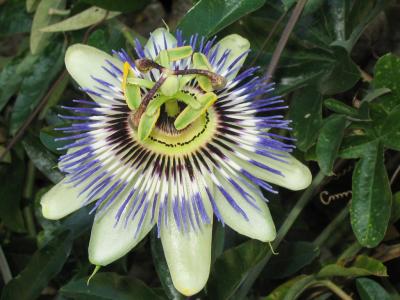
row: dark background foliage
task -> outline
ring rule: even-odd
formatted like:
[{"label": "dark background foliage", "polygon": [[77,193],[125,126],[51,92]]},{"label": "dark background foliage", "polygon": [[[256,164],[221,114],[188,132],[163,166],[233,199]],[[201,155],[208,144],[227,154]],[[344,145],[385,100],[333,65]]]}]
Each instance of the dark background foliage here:
[{"label": "dark background foliage", "polygon": [[[399,191],[400,134],[400,1],[378,0],[301,0],[296,4],[297,0],[151,0],[124,1],[120,0],[0,0],[0,193],[0,279],[1,300],[50,299],[183,299],[172,285],[159,240],[152,234],[141,242],[129,255],[100,270],[87,286],[87,277],[94,270],[87,260],[87,247],[92,219],[88,215],[89,209],[84,208],[60,221],[47,221],[40,214],[39,197],[63,176],[56,167],[59,143],[54,141],[56,133],[51,129],[63,122],[57,116],[60,104],[82,95],[66,72],[63,59],[66,48],[73,43],[84,42],[106,51],[123,48],[132,53],[135,37],[143,41],[150,31],[167,23],[171,30],[180,27],[186,36],[197,32],[208,37],[238,33],[251,40],[252,50],[246,65],[261,65],[260,76],[266,73],[271,60],[280,59],[272,77],[290,106],[287,117],[293,120],[293,130],[289,134],[297,139],[295,155],[312,169],[314,177],[312,185],[306,191],[294,193],[281,189],[278,196],[267,195],[278,230],[277,240],[271,245],[280,255],[272,255],[270,245],[247,239],[216,223],[213,236],[213,263],[210,278],[205,289],[192,299],[261,299],[265,300],[296,299],[400,299],[400,195]],[[302,13],[294,28],[282,53],[273,54],[288,22],[296,11]]]}]

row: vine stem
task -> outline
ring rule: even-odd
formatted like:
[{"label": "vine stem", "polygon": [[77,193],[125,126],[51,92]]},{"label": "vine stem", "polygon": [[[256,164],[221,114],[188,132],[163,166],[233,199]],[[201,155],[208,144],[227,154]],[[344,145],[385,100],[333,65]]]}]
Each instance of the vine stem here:
[{"label": "vine stem", "polygon": [[8,263],[1,245],[0,246],[0,270],[4,283],[7,284],[11,279],[12,281],[12,274],[10,269]]},{"label": "vine stem", "polygon": [[[35,175],[35,166],[32,161],[33,160],[29,160],[28,164],[26,181],[25,182],[25,186],[23,194],[24,198],[26,199],[28,203],[31,202],[33,194]],[[27,229],[28,232],[31,237],[36,237],[36,228],[32,209],[30,205],[28,204],[23,210],[26,225]]]},{"label": "vine stem", "polygon": [[[273,248],[277,248],[280,244],[286,235],[297,219],[301,212],[304,208],[311,200],[321,187],[323,183],[326,178],[322,172],[319,172],[314,178],[311,184],[303,193],[297,202],[291,210],[284,222],[278,231],[277,236],[273,243]],[[253,284],[272,256],[272,252],[269,250],[265,257],[256,265],[232,299],[244,299],[246,296],[248,291]]]},{"label": "vine stem", "polygon": [[314,240],[313,244],[316,246],[321,247],[332,235],[336,230],[338,226],[342,225],[343,223],[346,219],[349,214],[349,209],[350,205],[346,205],[340,212],[333,220],[331,223],[330,222],[315,240]]},{"label": "vine stem", "polygon": [[274,248],[277,248],[292,226],[297,219],[301,212],[304,208],[318,191],[324,180],[326,176],[320,171],[314,178],[311,184],[304,192],[290,212],[286,219],[280,228],[278,232],[277,237],[273,243]]},{"label": "vine stem", "polygon": [[267,37],[264,41],[256,55],[253,59],[249,65],[252,66],[254,66],[258,58],[259,58],[263,51],[266,46],[272,37],[275,33],[278,27],[282,21],[286,16],[287,15],[287,11],[285,11],[275,23],[273,27],[269,33]]},{"label": "vine stem", "polygon": [[[15,145],[25,134],[26,131],[37,116],[45,107],[47,103],[57,86],[61,84],[66,76],[69,76],[67,71],[64,67],[64,70],[60,73],[59,77],[55,80],[51,87],[36,107],[25,121],[18,130],[14,136],[3,151],[4,152],[0,152],[0,162],[5,156]],[[109,11],[107,11],[102,19],[98,22],[89,27],[85,33],[82,42],[84,44],[86,44],[90,34],[95,28],[103,23],[106,19],[108,15]],[[68,42],[66,38],[65,45],[68,45]]]},{"label": "vine stem", "polygon": [[326,287],[339,297],[340,299],[345,300],[353,300],[353,298],[345,292],[338,286],[336,284],[329,280],[322,280],[324,281],[319,281],[318,283]]},{"label": "vine stem", "polygon": [[294,28],[294,27],[298,20],[303,10],[307,0],[299,0],[296,5],[282,33],[280,40],[279,40],[271,59],[271,61],[264,76],[266,82],[269,83],[275,71],[283,51]]}]

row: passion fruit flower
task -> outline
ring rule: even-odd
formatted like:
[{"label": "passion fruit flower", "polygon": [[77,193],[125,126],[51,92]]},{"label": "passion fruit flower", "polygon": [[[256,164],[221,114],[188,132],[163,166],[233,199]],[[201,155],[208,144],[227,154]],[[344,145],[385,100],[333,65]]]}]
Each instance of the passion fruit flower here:
[{"label": "passion fruit flower", "polygon": [[178,30],[175,38],[167,29],[156,29],[144,47],[136,43],[136,61],[123,50],[114,52],[114,57],[87,45],[73,45],[67,50],[65,61],[68,72],[94,101],[74,100],[76,107],[63,107],[73,113],[62,117],[73,122],[70,126],[58,129],[68,135],[59,140],[72,140],[64,149],[68,149],[67,154],[60,156],[59,167],[67,176],[42,197],[41,203],[44,217],[57,220],[94,201],[92,212],[96,213],[89,245],[89,260],[97,266],[105,266],[123,256],[139,243],[156,224],[174,285],[182,294],[191,295],[201,290],[207,281],[210,269],[213,213],[219,221],[246,236],[265,242],[275,240],[276,232],[266,201],[259,187],[274,193],[271,183],[293,190],[305,189],[310,183],[311,175],[307,167],[288,154],[294,147],[285,143],[285,137],[270,133],[270,129],[289,129],[289,122],[273,112],[285,108],[280,97],[270,95],[275,86],[255,76],[256,68],[252,67],[239,73],[249,51],[249,41],[238,35],[230,35],[215,43],[215,38],[208,41],[194,34],[187,44]]}]

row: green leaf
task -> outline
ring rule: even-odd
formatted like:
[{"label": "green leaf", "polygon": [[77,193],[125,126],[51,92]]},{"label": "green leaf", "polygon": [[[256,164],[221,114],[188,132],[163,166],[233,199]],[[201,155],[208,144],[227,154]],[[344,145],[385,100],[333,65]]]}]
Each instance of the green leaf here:
[{"label": "green leaf", "polygon": [[251,240],[233,248],[232,248],[224,252],[216,261],[212,268],[209,281],[208,280],[207,289],[210,299],[229,299],[239,287],[248,274],[263,258],[269,251],[268,245],[255,240]]},{"label": "green leaf", "polygon": [[49,9],[61,9],[65,8],[66,0],[42,0],[39,4],[35,13],[33,20],[31,33],[30,38],[30,47],[32,54],[38,54],[44,50],[50,42],[52,35],[51,33],[46,33],[41,31],[41,27],[42,28],[52,23],[57,22],[61,18],[58,16],[53,14],[49,14]]},{"label": "green leaf", "polygon": [[178,28],[180,28],[185,36],[189,36],[196,33],[209,37],[242,17],[259,8],[265,3],[265,0],[199,0],[188,12],[183,18],[178,25]]},{"label": "green leaf", "polygon": [[300,242],[296,242],[283,244],[278,249],[279,253],[271,258],[266,267],[264,274],[267,278],[278,279],[287,277],[297,272],[307,265],[311,263],[315,258],[319,256],[319,248],[308,242],[298,241]]},{"label": "green leaf", "polygon": [[[388,4],[388,0],[377,0],[373,1],[359,1],[352,3],[351,9],[347,14],[347,20],[345,30],[346,28],[348,38],[347,39],[343,46],[350,52],[358,40],[365,31],[366,29],[377,16],[384,10],[386,5]],[[345,3],[350,7],[347,0]],[[342,2],[344,0],[338,0]]]},{"label": "green leaf", "polygon": [[384,237],[390,217],[391,201],[391,193],[389,181],[384,163],[383,148],[379,141],[371,144],[364,148],[364,154],[356,165],[353,174],[352,190],[353,195],[350,212],[351,222],[353,230],[360,244],[366,247],[376,247]]},{"label": "green leaf", "polygon": [[324,106],[330,110],[337,113],[346,115],[351,117],[355,117],[355,118],[359,117],[359,113],[357,109],[346,104],[341,101],[331,98],[324,100]]},{"label": "green leaf", "polygon": [[[88,44],[104,51],[110,53],[115,49],[126,48],[127,39],[133,40],[133,48],[135,45],[134,39],[140,37],[135,32],[126,27],[122,27],[121,23],[114,19],[113,19],[100,29],[94,31],[90,35],[88,39]],[[125,36],[128,34],[129,38]]]},{"label": "green leaf", "polygon": [[332,264],[324,266],[317,274],[318,278],[328,278],[334,276],[346,277],[373,276],[387,276],[387,271],[385,265],[380,261],[368,256],[363,255],[359,255],[354,262],[351,267],[346,267],[340,264]]},{"label": "green leaf", "polygon": [[0,15],[0,36],[13,35],[11,34],[24,33],[29,32],[31,28],[32,19],[30,15],[25,11],[25,6],[22,0],[9,0],[5,3],[1,4]]},{"label": "green leaf", "polygon": [[360,73],[357,66],[351,58],[344,48],[340,47],[332,46],[331,49],[333,53],[332,55],[334,60],[330,67],[330,69],[322,78],[320,83],[319,88],[322,94],[329,95],[335,94],[347,91],[355,85],[360,78]]},{"label": "green leaf", "polygon": [[121,13],[119,12],[108,12],[102,8],[96,7],[91,7],[75,15],[64,20],[46,27],[41,27],[41,32],[47,32],[45,33],[53,32],[57,32],[77,30],[88,27],[101,21],[105,18],[107,20],[115,17]]},{"label": "green leaf", "polygon": [[375,89],[383,88],[387,88],[391,90],[391,93],[386,95],[381,96],[379,103],[386,112],[389,112],[393,109],[400,104],[400,58],[397,56],[389,53],[381,57],[377,62],[375,66],[373,85]]},{"label": "green leaf", "polygon": [[[39,133],[40,140],[45,147],[54,153],[61,154],[61,153],[65,153],[65,150],[58,150],[58,148],[62,147],[71,143],[71,140],[69,140],[57,141],[56,139],[61,137],[65,137],[66,136],[59,131],[55,131],[53,126],[49,126],[51,127],[46,127],[41,129],[40,134]],[[60,127],[62,126],[58,126],[56,127]]]},{"label": "green leaf", "polygon": [[356,280],[356,284],[357,290],[361,299],[362,300],[388,300],[392,299],[392,298],[384,288],[374,280],[367,278],[360,278]]},{"label": "green leaf", "polygon": [[50,92],[48,100],[44,108],[43,109],[40,113],[38,119],[40,120],[44,119],[49,109],[57,105],[65,90],[69,82],[70,77],[67,73],[63,73],[66,75],[61,77],[61,79],[54,83],[54,85],[51,91]]},{"label": "green leaf", "polygon": [[173,284],[172,280],[166,260],[164,254],[161,241],[157,236],[157,228],[154,228],[151,233],[151,248],[154,265],[162,286],[169,299],[179,300],[184,298],[176,289]]},{"label": "green leaf", "polygon": [[372,146],[373,147],[377,142],[377,138],[369,136],[370,135],[350,135],[348,136],[347,136],[343,139],[339,155],[341,157],[346,159],[359,158],[363,156],[365,152],[365,149],[367,149]]},{"label": "green leaf", "polygon": [[391,223],[393,223],[397,222],[400,218],[400,192],[398,192],[393,195],[392,209],[391,212]]},{"label": "green leaf", "polygon": [[30,158],[38,169],[50,180],[54,183],[57,183],[63,179],[64,175],[58,170],[57,165],[57,160],[55,156],[42,145],[38,138],[34,137],[35,136],[29,134],[24,138],[23,143],[25,150]]},{"label": "green leaf", "polygon": [[25,228],[20,205],[22,197],[22,191],[21,186],[23,186],[25,177],[25,167],[23,161],[14,156],[11,164],[0,163],[0,176],[1,180],[0,189],[0,218],[4,224],[12,230],[19,232],[23,232]]},{"label": "green leaf", "polygon": [[346,126],[346,117],[342,115],[337,115],[335,114],[326,119],[321,129],[316,146],[316,150],[317,160],[322,172],[327,175],[333,175],[332,171],[334,162],[337,156],[339,149],[344,133]]},{"label": "green leaf", "polygon": [[146,0],[137,0],[133,1],[119,0],[83,0],[83,2],[96,6],[100,7],[107,10],[116,11],[126,12],[137,11],[143,9],[149,2]]},{"label": "green leaf", "polygon": [[125,276],[121,276],[115,273],[98,273],[91,279],[89,285],[87,282],[89,278],[74,279],[60,289],[61,294],[75,300],[122,300],[158,300],[162,299],[152,290],[139,280],[132,277]]},{"label": "green leaf", "polygon": [[392,91],[388,88],[379,88],[377,89],[373,89],[372,91],[368,92],[366,96],[360,101],[364,102],[370,102],[382,96],[383,95],[390,93]]},{"label": "green leaf", "polygon": [[318,133],[322,124],[322,97],[314,87],[311,87],[302,89],[295,93],[289,111],[289,117],[293,122],[293,135],[297,140],[296,146],[301,150],[305,151],[313,145],[318,135]]},{"label": "green leaf", "polygon": [[25,269],[5,286],[2,295],[1,300],[27,300],[36,299],[47,285],[49,281],[53,278],[60,272],[68,257],[72,247],[72,242],[69,232],[64,232],[45,246],[35,252]]},{"label": "green leaf", "polygon": [[382,126],[381,133],[381,139],[385,147],[395,150],[400,151],[400,121],[399,123],[400,117],[400,105],[398,105],[390,112]]},{"label": "green leaf", "polygon": [[303,291],[308,287],[316,282],[314,276],[300,275],[282,284],[276,288],[267,296],[260,300],[275,300],[292,299],[296,299],[296,297],[300,295],[302,291]]},{"label": "green leaf", "polygon": [[34,12],[35,11],[37,7],[40,2],[40,0],[26,0],[26,11],[30,13]]},{"label": "green leaf", "polygon": [[37,59],[30,73],[24,77],[11,115],[10,128],[11,133],[15,134],[15,133],[26,119],[31,113],[46,93],[48,88],[52,82],[54,78],[59,72],[63,65],[64,49],[63,44],[57,43],[59,44],[50,44],[41,54]]},{"label": "green leaf", "polygon": [[31,73],[34,66],[39,56],[34,56],[29,53],[23,53],[23,55],[15,57],[9,62],[5,66],[2,70],[0,74],[0,87],[1,85],[0,94],[0,110],[2,110],[8,102],[13,95],[17,92],[25,76]]}]

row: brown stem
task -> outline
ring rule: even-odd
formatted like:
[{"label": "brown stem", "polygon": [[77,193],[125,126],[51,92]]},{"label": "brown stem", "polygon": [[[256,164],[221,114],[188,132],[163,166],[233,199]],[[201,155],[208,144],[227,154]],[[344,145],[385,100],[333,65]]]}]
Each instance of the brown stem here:
[{"label": "brown stem", "polygon": [[264,41],[256,55],[250,64],[250,66],[254,66],[255,63],[262,53],[264,49],[274,34],[277,29],[279,25],[285,17],[287,15],[287,11],[285,11],[276,22],[275,22],[273,27],[269,33],[267,37]]},{"label": "brown stem", "polygon": [[5,156],[23,136],[28,128],[39,113],[46,105],[50,97],[59,84],[62,82],[65,76],[69,76],[65,68],[64,70],[55,82],[50,89],[42,99],[34,110],[19,129],[15,135],[7,145],[3,152],[0,155],[0,162]]},{"label": "brown stem", "polygon": [[[65,68],[64,70],[46,94],[39,103],[38,105],[18,130],[16,134],[8,144],[2,153],[0,153],[0,161],[4,159],[5,156],[15,145],[24,135],[27,129],[36,117],[40,112],[46,105],[50,97],[54,91],[57,86],[63,81],[65,76],[68,76],[67,70]],[[86,44],[90,34],[94,29],[105,21],[107,17],[109,12],[107,11],[102,19],[87,29],[83,38],[82,43]],[[66,46],[68,43],[66,40]]]},{"label": "brown stem", "polygon": [[275,71],[280,58],[289,38],[289,37],[293,30],[295,25],[297,22],[303,10],[307,0],[299,0],[294,8],[289,20],[285,27],[283,31],[280,39],[274,52],[272,56],[271,61],[266,72],[264,76],[266,83],[270,82],[273,75]]},{"label": "brown stem", "polygon": [[176,70],[172,72],[172,74],[177,75],[193,75],[191,74],[203,75],[209,77],[211,81],[212,86],[215,88],[223,88],[226,84],[226,79],[222,76],[213,72],[207,70],[199,69],[186,69],[184,70]]},{"label": "brown stem", "polygon": [[135,113],[134,114],[132,120],[133,125],[137,128],[139,125],[140,119],[143,114],[145,111],[150,101],[154,96],[157,91],[165,81],[167,77],[163,73],[158,80],[154,85],[143,98],[141,103],[139,107]]}]

